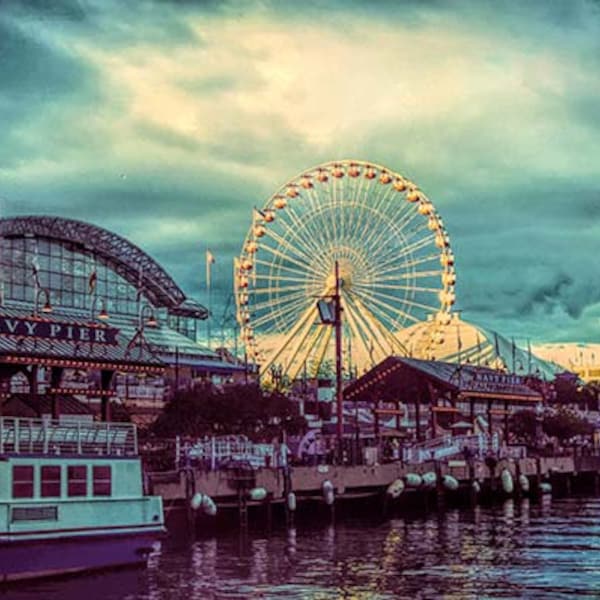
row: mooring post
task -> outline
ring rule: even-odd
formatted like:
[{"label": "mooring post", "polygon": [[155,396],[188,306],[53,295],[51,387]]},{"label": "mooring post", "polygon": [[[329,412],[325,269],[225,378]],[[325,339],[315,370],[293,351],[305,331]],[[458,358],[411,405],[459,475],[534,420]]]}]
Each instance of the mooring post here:
[{"label": "mooring post", "polygon": [[434,463],[434,469],[436,473],[436,489],[437,493],[436,497],[438,509],[444,509],[445,505],[445,491],[442,472],[441,465],[440,461],[435,460]]}]

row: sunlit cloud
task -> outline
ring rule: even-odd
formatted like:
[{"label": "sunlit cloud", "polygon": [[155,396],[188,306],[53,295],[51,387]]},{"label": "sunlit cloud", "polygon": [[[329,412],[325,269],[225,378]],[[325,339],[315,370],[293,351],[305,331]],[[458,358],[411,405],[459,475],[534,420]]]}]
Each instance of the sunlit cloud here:
[{"label": "sunlit cloud", "polygon": [[5,138],[0,154],[0,209],[9,214],[50,213],[86,219],[125,235],[165,263],[190,293],[202,294],[195,266],[200,249],[210,245],[219,259],[215,278],[224,303],[231,287],[231,260],[249,227],[253,206],[259,206],[287,179],[319,162],[348,157],[377,161],[412,178],[426,190],[445,219],[457,257],[459,306],[467,319],[518,336],[552,340],[564,335],[589,339],[597,337],[600,267],[594,259],[600,224],[600,184],[596,170],[600,160],[600,17],[597,3],[582,0],[569,3],[458,2],[450,4],[414,2],[277,3],[273,2],[179,3],[58,2],[44,7],[12,1],[0,17],[0,118]]}]

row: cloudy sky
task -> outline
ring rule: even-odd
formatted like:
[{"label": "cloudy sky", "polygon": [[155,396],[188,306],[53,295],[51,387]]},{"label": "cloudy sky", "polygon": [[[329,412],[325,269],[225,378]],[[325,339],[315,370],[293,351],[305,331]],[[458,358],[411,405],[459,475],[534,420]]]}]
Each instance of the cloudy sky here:
[{"label": "cloudy sky", "polygon": [[52,214],[86,220],[125,235],[165,265],[188,294],[204,301],[204,250],[209,246],[217,258],[214,273],[217,301],[221,304],[231,291],[231,262],[249,227],[253,205],[261,205],[277,187],[304,169],[328,160],[354,158],[378,162],[418,182],[444,217],[457,258],[458,301],[463,317],[517,338],[537,341],[600,339],[600,3],[589,0],[539,1],[305,1],[165,2],[105,0],[39,0],[27,2],[0,1],[0,209],[3,215]]}]

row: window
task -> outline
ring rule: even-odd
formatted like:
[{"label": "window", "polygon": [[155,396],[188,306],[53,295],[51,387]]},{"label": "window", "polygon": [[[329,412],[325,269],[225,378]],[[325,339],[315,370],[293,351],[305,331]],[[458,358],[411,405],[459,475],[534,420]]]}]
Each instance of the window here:
[{"label": "window", "polygon": [[34,467],[31,465],[24,466],[26,465],[19,466],[15,465],[12,470],[13,488],[13,498],[32,498],[34,494]]},{"label": "window", "polygon": [[68,466],[68,497],[79,496],[87,496],[87,468],[84,464],[80,466]]},{"label": "window", "polygon": [[61,497],[61,466],[41,466],[41,497]]},{"label": "window", "polygon": [[111,496],[111,466],[93,466],[93,496]]}]

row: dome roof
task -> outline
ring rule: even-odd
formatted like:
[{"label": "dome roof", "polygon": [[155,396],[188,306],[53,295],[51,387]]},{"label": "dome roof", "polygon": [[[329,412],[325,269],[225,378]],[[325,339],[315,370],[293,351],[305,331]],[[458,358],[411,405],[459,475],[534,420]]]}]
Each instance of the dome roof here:
[{"label": "dome roof", "polygon": [[[521,375],[537,374],[546,379],[553,379],[556,373],[564,370],[559,366],[536,356],[527,350],[521,349],[511,341],[496,332],[475,325],[461,319],[458,314],[453,314],[449,323],[445,325],[436,324],[432,321],[422,322],[400,331],[397,335],[402,344],[406,347],[412,357],[422,359],[434,359],[448,362],[467,363],[501,369],[506,369]],[[430,343],[434,335],[436,342]]]}]

